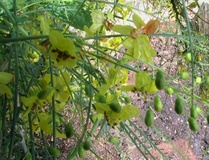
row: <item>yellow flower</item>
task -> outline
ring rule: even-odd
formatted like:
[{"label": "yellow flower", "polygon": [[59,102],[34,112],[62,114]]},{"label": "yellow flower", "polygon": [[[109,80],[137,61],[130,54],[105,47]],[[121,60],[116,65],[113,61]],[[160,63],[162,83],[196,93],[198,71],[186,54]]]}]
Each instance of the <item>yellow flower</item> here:
[{"label": "yellow flower", "polygon": [[63,66],[70,69],[74,67],[76,64],[77,60],[77,56],[75,52],[75,47],[72,40],[66,38],[59,32],[54,30],[49,32],[49,39],[52,45],[51,50],[50,48],[49,54],[51,57],[53,61],[55,66],[59,68],[62,68]]}]

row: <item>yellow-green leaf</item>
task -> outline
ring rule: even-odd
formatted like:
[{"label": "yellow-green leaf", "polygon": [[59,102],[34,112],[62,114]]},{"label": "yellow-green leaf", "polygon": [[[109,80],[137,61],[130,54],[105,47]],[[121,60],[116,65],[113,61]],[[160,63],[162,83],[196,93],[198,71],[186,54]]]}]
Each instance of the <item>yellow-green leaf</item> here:
[{"label": "yellow-green leaf", "polygon": [[142,36],[137,37],[137,42],[139,46],[139,50],[141,53],[139,59],[140,59],[148,63],[151,63],[152,65],[153,61],[153,56],[157,55],[156,54],[155,50],[154,50],[150,44],[148,36],[144,35],[140,35]]},{"label": "yellow-green leaf", "polygon": [[135,14],[133,14],[132,18],[135,25],[138,29],[139,29],[146,24],[144,22],[139,15]]},{"label": "yellow-green leaf", "polygon": [[135,82],[136,88],[143,92],[146,92],[152,94],[152,93],[156,93],[158,90],[155,85],[155,84],[154,80],[152,80],[148,73],[142,71],[138,73],[137,73],[135,77]]},{"label": "yellow-green leaf", "polygon": [[5,72],[0,72],[0,84],[7,84],[12,80],[13,76],[12,74]]},{"label": "yellow-green leaf", "polygon": [[2,94],[6,94],[7,98],[10,98],[8,99],[12,98],[13,95],[9,87],[8,87],[4,84],[0,84],[0,97]]},{"label": "yellow-green leaf", "polygon": [[124,85],[121,87],[121,91],[129,92],[130,91],[134,91],[135,85]]},{"label": "yellow-green leaf", "polygon": [[[127,106],[123,106],[120,113],[119,114],[119,119],[123,120],[127,120],[131,118],[139,116],[140,114],[139,108],[135,106],[131,105],[125,105]],[[114,118],[115,114],[116,113],[112,113],[111,117],[112,115]]]},{"label": "yellow-green leaf", "polygon": [[28,107],[34,106],[32,105],[35,103],[36,103],[37,98],[38,100],[37,96],[33,96],[29,97],[21,97],[21,100],[24,105]]},{"label": "yellow-green leaf", "polygon": [[51,21],[42,15],[40,15],[40,17],[39,15],[37,19],[40,21],[40,27],[42,31],[42,32],[44,35],[48,35],[49,33]]},{"label": "yellow-green leaf", "polygon": [[126,35],[129,35],[130,33],[133,29],[133,27],[129,25],[115,25],[110,29],[112,30],[119,33]]},{"label": "yellow-green leaf", "polygon": [[93,23],[102,24],[103,24],[104,20],[106,19],[103,12],[99,10],[93,10],[91,16],[92,14],[92,17]]},{"label": "yellow-green leaf", "polygon": [[[52,116],[47,113],[43,112],[44,113],[38,113],[39,123],[40,130],[41,129],[47,134],[48,134],[52,135],[53,131],[53,127],[51,121],[52,123]],[[56,137],[59,138],[66,138],[66,135],[64,133],[60,133],[57,129],[56,131]]]},{"label": "yellow-green leaf", "polygon": [[110,109],[108,104],[102,103],[95,103],[94,105],[96,109],[96,112],[99,113],[104,114],[104,112],[111,111],[111,109]]}]

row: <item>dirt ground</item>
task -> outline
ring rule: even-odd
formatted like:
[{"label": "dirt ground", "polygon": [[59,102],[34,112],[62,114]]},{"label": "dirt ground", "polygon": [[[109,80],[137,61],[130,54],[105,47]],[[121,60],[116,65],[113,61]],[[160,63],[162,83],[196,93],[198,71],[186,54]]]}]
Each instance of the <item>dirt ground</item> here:
[{"label": "dirt ground", "polygon": [[[209,159],[209,154],[208,150],[209,144],[209,125],[199,116],[198,120],[200,127],[199,131],[194,133],[189,128],[186,115],[190,114],[189,110],[189,106],[185,103],[186,112],[185,110],[185,115],[179,115],[175,113],[174,108],[174,104],[176,95],[166,95],[165,91],[161,91],[157,94],[161,97],[162,102],[164,102],[164,107],[162,112],[160,113],[155,112],[155,121],[154,126],[164,134],[172,144],[173,145],[169,144],[153,130],[147,128],[141,120],[137,120],[137,125],[142,128],[142,129],[158,147],[169,159],[176,160],[186,159],[190,160],[194,160]],[[152,44],[158,54],[154,61],[156,66],[161,66],[169,75],[175,76],[176,68],[177,66],[178,52],[174,38],[155,37],[150,40]],[[149,106],[145,103],[136,95],[131,95],[133,100],[133,105],[139,106],[141,115],[145,116],[146,111]],[[136,160],[141,160],[139,152],[135,147],[131,147],[133,157],[129,159]],[[161,158],[159,154],[153,150],[152,153],[156,156],[156,160]],[[177,82],[171,82],[170,85],[173,86],[179,86]],[[130,82],[135,81],[131,79],[135,75],[130,75]],[[182,158],[178,153],[178,150],[182,154]],[[152,107],[153,103],[150,104]],[[154,100],[152,98],[151,102]],[[172,145],[175,146],[172,148]]]}]

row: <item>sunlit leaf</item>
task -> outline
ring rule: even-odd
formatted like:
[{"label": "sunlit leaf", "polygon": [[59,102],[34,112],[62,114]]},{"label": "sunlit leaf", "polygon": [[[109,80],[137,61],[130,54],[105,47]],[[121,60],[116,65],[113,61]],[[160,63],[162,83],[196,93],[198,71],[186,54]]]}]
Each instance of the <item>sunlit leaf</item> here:
[{"label": "sunlit leaf", "polygon": [[28,107],[35,105],[33,104],[36,103],[37,99],[38,99],[37,96],[33,96],[29,97],[21,97],[21,100],[24,105]]},{"label": "sunlit leaf", "polygon": [[111,86],[111,84],[109,83],[105,83],[107,84],[103,84],[97,88],[100,94],[103,95],[104,95]]},{"label": "sunlit leaf", "polygon": [[156,54],[155,50],[154,50],[150,44],[148,36],[144,35],[142,35],[137,38],[137,42],[139,46],[139,52],[141,53],[139,59],[140,59],[148,63],[152,63],[151,64],[153,63],[153,56],[157,55]]},{"label": "sunlit leaf", "polygon": [[42,15],[39,15],[37,19],[40,21],[40,27],[42,31],[42,32],[44,35],[48,35],[49,33],[51,21],[47,19],[45,19],[47,18]]},{"label": "sunlit leaf", "polygon": [[93,23],[102,24],[103,24],[104,20],[106,19],[103,12],[100,10],[93,10],[91,16],[92,14]]},{"label": "sunlit leaf", "polygon": [[10,98],[8,99],[12,98],[13,95],[9,87],[8,87],[4,84],[0,84],[0,97],[2,94],[6,94],[7,98]]},{"label": "sunlit leaf", "polygon": [[121,91],[129,92],[130,91],[134,91],[135,85],[125,85],[121,87]]},{"label": "sunlit leaf", "polygon": [[56,100],[61,102],[65,102],[69,99],[70,95],[70,92],[67,90],[63,90],[61,87],[60,90],[55,92],[55,98]]},{"label": "sunlit leaf", "polygon": [[130,38],[127,38],[123,43],[124,47],[127,49],[132,49],[133,47],[133,43],[134,39]]},{"label": "sunlit leaf", "polygon": [[104,24],[105,19],[106,19],[103,12],[99,10],[93,10],[91,15],[92,15],[93,24],[88,28],[87,26],[84,26],[84,30],[86,33],[85,37],[90,37],[94,35]]},{"label": "sunlit leaf", "polygon": [[39,86],[43,89],[47,87],[48,85],[47,81],[43,78],[39,78],[38,81]]},{"label": "sunlit leaf", "polygon": [[158,90],[155,85],[154,80],[152,80],[148,73],[142,71],[138,73],[137,73],[135,77],[135,84],[136,88],[143,92],[152,93],[156,93]]},{"label": "sunlit leaf", "polygon": [[[129,14],[131,11],[132,3],[126,4],[128,3],[124,0],[118,0],[117,3],[122,5],[116,5],[115,9],[113,10],[117,13],[121,13],[120,14],[124,20],[125,19],[126,19]],[[126,7],[127,6],[129,7]]]},{"label": "sunlit leaf", "polygon": [[133,28],[132,26],[128,25],[115,25],[110,29],[112,30],[119,33],[126,35],[129,35]]},{"label": "sunlit leaf", "polygon": [[93,36],[95,32],[96,31],[93,32],[90,27],[89,29],[87,26],[84,26],[84,30],[86,34],[85,35],[86,38],[89,37]]},{"label": "sunlit leaf", "polygon": [[13,75],[9,73],[5,72],[0,72],[0,84],[7,84],[13,79]]},{"label": "sunlit leaf", "polygon": [[[46,80],[47,84],[50,84],[51,82],[51,75],[49,74],[45,74],[44,76],[44,80]],[[58,79],[57,76],[53,75],[53,82],[54,86],[56,86],[58,82],[57,79]]]},{"label": "sunlit leaf", "polygon": [[63,65],[64,66],[70,69],[74,67],[76,65],[77,61],[77,55],[75,52],[75,47],[72,40],[65,38],[64,37],[60,32],[54,30],[49,32],[49,39],[52,45],[51,49],[49,53],[50,54],[53,61],[54,61],[54,65],[61,69],[62,69]]},{"label": "sunlit leaf", "polygon": [[107,112],[112,110],[110,109],[108,104],[102,103],[98,103],[100,102],[94,104],[94,105],[96,109],[96,112],[99,113],[104,114],[104,112]]},{"label": "sunlit leaf", "polygon": [[135,25],[139,30],[142,26],[146,25],[145,24],[144,21],[140,18],[142,17],[138,17],[140,16],[136,14],[133,14],[132,18]]},{"label": "sunlit leaf", "polygon": [[139,108],[135,106],[131,105],[125,105],[127,106],[123,106],[120,113],[118,114],[117,115],[114,111],[111,115],[113,117],[117,117],[122,120],[127,120],[131,118],[139,116],[140,112],[139,113]]},{"label": "sunlit leaf", "polygon": [[140,39],[137,39],[133,41],[133,55],[132,55],[135,60],[137,60],[139,57],[140,59],[140,57],[142,53],[141,52],[141,48],[139,47],[141,47],[139,43],[141,42],[137,41]]},{"label": "sunlit leaf", "polygon": [[121,113],[117,113],[110,110],[104,111],[104,117],[105,117],[107,121],[110,126],[114,126],[119,124],[121,120],[127,120],[132,118],[135,117],[139,116],[140,113],[138,107],[131,105],[125,105],[127,106],[123,106],[120,112]]},{"label": "sunlit leaf", "polygon": [[[53,131],[52,120],[52,116],[47,113],[41,112],[43,113],[38,113],[39,122],[39,126],[41,130],[42,130],[47,134],[48,134],[52,135]],[[57,130],[56,131],[56,137],[59,138],[66,138],[65,134],[61,133]]]},{"label": "sunlit leaf", "polygon": [[70,82],[70,80],[71,76],[70,76],[69,72],[62,72],[62,76],[58,77],[58,79],[57,80],[60,85],[67,85],[65,84]]}]

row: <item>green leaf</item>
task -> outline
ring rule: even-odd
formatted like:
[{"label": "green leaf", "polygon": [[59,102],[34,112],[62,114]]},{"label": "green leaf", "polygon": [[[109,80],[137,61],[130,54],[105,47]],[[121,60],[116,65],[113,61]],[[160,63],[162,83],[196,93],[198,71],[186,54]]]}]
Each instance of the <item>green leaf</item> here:
[{"label": "green leaf", "polygon": [[37,19],[40,21],[40,27],[42,31],[43,35],[48,35],[49,33],[51,21],[48,19],[47,19],[42,15],[40,15],[40,17],[39,15]]},{"label": "green leaf", "polygon": [[134,29],[132,26],[128,25],[115,25],[110,29],[112,30],[119,33],[126,35],[129,35],[132,30],[133,29]]},{"label": "green leaf", "polygon": [[153,56],[157,55],[156,54],[155,50],[154,50],[150,44],[148,36],[144,35],[140,35],[142,36],[137,37],[137,42],[139,46],[139,52],[141,52],[140,56],[139,60],[140,59],[148,63],[151,63],[152,65],[153,61]]},{"label": "green leaf", "polygon": [[109,83],[103,84],[97,88],[100,94],[103,95],[104,95],[111,86],[112,85],[108,82]]},{"label": "green leaf", "polygon": [[152,80],[148,73],[142,71],[138,73],[137,73],[135,77],[135,82],[136,88],[143,92],[146,92],[151,94],[152,93],[156,93],[158,90],[155,85],[155,84],[154,80]]},{"label": "green leaf", "polygon": [[13,75],[9,73],[5,72],[0,72],[0,84],[7,84],[13,79]]},{"label": "green leaf", "polygon": [[85,33],[85,38],[90,37],[94,35],[95,31],[92,31],[90,27],[88,28],[85,24],[84,29],[84,30],[86,34]]},{"label": "green leaf", "polygon": [[107,112],[112,110],[110,109],[108,104],[100,103],[95,103],[94,105],[96,109],[96,112],[99,113],[104,114],[104,112]]},{"label": "green leaf", "polygon": [[136,14],[133,14],[132,18],[135,25],[139,30],[142,26],[146,25],[145,24],[144,21],[140,18],[142,17],[138,17],[140,16]]},{"label": "green leaf", "polygon": [[[53,131],[53,127],[51,121],[52,123],[52,116],[47,113],[43,112],[42,113],[38,113],[39,122],[39,126],[41,130],[42,130],[46,133],[52,135]],[[66,135],[64,133],[60,133],[57,129],[56,131],[56,137],[59,138],[66,138]]]},{"label": "green leaf", "polygon": [[121,91],[130,92],[128,91],[133,91],[135,87],[135,85],[124,85],[121,87]]},{"label": "green leaf", "polygon": [[152,81],[150,86],[148,87],[147,88],[147,93],[149,94],[153,94],[157,92],[158,90],[156,86],[154,81]]},{"label": "green leaf", "polygon": [[4,84],[0,84],[0,97],[2,94],[6,94],[7,98],[10,98],[8,99],[12,98],[13,95],[9,87],[8,87]]},{"label": "green leaf", "polygon": [[91,16],[92,14],[92,17],[93,23],[102,24],[103,24],[104,20],[106,19],[103,12],[100,10],[93,10]]},{"label": "green leaf", "polygon": [[141,50],[140,45],[138,41],[138,39],[134,40],[133,41],[133,45],[132,43],[133,47],[133,56],[134,60],[137,60],[141,55]]},{"label": "green leaf", "polygon": [[38,98],[36,97],[38,96],[33,96],[29,97],[21,97],[21,100],[24,105],[28,107],[29,107],[33,106],[34,102],[35,104]]},{"label": "green leaf", "polygon": [[86,33],[85,37],[89,37],[93,36],[96,32],[97,31],[103,26],[104,22],[105,18],[106,19],[103,12],[99,10],[93,10],[91,15],[92,15],[93,24],[88,28],[85,24],[84,26],[84,30]]},{"label": "green leaf", "polygon": [[54,65],[61,69],[62,69],[63,66],[67,67],[69,69],[73,68],[76,65],[77,61],[77,56],[75,52],[75,47],[72,40],[65,38],[64,37],[61,33],[55,30],[53,30],[49,32],[49,39],[52,45],[51,49],[49,53],[50,54],[53,61],[54,61]]},{"label": "green leaf", "polygon": [[[120,114],[119,117],[121,120],[127,120],[131,118],[139,116],[140,114],[139,108],[135,106],[131,105],[125,105],[127,106],[123,106],[120,113],[118,114]],[[115,115],[114,114],[116,113],[112,113],[112,115],[110,115],[114,117]]]}]

